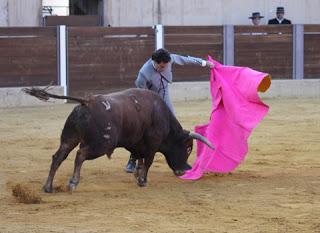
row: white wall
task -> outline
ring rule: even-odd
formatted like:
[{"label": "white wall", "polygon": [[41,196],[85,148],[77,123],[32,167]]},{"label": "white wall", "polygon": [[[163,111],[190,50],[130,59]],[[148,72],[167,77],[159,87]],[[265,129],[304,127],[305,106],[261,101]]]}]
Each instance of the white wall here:
[{"label": "white wall", "polygon": [[[275,16],[275,11],[277,6],[284,6],[286,13],[285,17],[291,19],[294,24],[320,24],[320,0],[223,0],[104,0],[104,24],[114,26],[151,26],[160,23],[167,25],[217,25],[230,24],[241,25],[252,24],[248,17],[255,11],[260,11],[263,16],[262,23],[266,24],[268,19]],[[59,7],[64,6],[63,12],[57,14],[67,14],[68,0],[0,0],[0,26],[39,26],[41,21],[41,10],[42,4],[55,6]]]},{"label": "white wall", "polygon": [[0,26],[39,26],[40,24],[41,6],[42,1],[40,0],[0,0]]},{"label": "white wall", "polygon": [[9,5],[8,12],[9,19],[8,22],[9,26],[39,26],[40,24],[40,18],[42,5],[42,1],[40,0],[8,0],[8,7]]},{"label": "white wall", "polygon": [[69,15],[69,0],[42,0],[42,5],[45,6],[51,6],[53,10],[52,13],[52,15],[65,16]]},{"label": "white wall", "polygon": [[116,0],[104,0],[104,24],[107,25],[109,24],[113,26],[150,26],[156,24],[157,6],[156,4],[157,0]]},{"label": "white wall", "polygon": [[0,26],[7,26],[8,24],[8,4],[7,0],[0,0]]},{"label": "white wall", "polygon": [[[159,23],[166,25],[217,25],[230,24],[241,25],[252,24],[248,18],[252,12],[258,11],[265,17],[261,23],[266,24],[268,19],[275,17],[275,11],[277,6],[285,6],[285,17],[292,20],[293,24],[320,24],[320,0],[240,0],[150,0],[104,0],[105,7],[105,25],[110,24],[113,26],[150,26]],[[160,10],[157,8],[160,4]],[[160,16],[157,15],[160,11]]]}]

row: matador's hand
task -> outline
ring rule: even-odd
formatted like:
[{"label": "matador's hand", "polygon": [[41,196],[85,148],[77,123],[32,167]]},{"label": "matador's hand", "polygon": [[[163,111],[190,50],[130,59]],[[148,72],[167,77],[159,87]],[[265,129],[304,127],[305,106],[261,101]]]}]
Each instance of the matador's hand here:
[{"label": "matador's hand", "polygon": [[215,67],[215,64],[209,61],[206,61],[206,66],[212,69],[213,68]]}]

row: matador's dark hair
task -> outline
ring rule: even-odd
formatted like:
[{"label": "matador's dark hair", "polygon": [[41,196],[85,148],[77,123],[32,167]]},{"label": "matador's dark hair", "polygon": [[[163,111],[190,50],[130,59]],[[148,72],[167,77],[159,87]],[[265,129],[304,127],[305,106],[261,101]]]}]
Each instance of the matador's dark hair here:
[{"label": "matador's dark hair", "polygon": [[157,50],[152,53],[152,60],[159,64],[163,62],[163,63],[167,63],[171,61],[171,59],[170,52],[165,49],[162,48]]}]

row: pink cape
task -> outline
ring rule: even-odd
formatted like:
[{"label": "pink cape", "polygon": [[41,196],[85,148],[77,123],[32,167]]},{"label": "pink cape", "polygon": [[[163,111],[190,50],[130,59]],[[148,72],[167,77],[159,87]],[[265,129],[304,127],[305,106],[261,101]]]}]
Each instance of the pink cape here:
[{"label": "pink cape", "polygon": [[212,101],[212,110],[210,119],[208,124],[195,126],[195,131],[204,136],[213,144],[215,150],[210,149],[209,147],[201,142],[197,141],[197,150],[196,159],[191,170],[187,171],[185,175],[179,178],[193,180],[201,178],[205,172],[227,173],[235,169],[245,157],[248,151],[248,145],[247,140],[252,131],[268,112],[269,107],[261,101],[257,93],[258,91],[266,91],[269,87],[271,83],[269,74],[256,71],[246,67],[225,66],[213,60],[209,56],[209,60],[215,64],[215,68],[211,69],[211,77],[210,82]]}]

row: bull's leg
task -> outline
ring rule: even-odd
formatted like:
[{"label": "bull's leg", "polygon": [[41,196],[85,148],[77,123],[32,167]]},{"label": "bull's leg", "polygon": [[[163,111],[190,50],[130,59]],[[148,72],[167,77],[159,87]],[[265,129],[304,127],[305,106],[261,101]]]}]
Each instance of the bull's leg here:
[{"label": "bull's leg", "polygon": [[143,158],[139,158],[138,160],[138,164],[134,173],[135,177],[137,180],[138,186],[140,182],[139,181],[140,177],[143,177],[144,167],[144,165]]},{"label": "bull's leg", "polygon": [[74,170],[73,175],[69,182],[69,189],[70,191],[74,191],[80,180],[80,173],[81,167],[83,163],[91,154],[89,147],[81,147],[77,152],[76,159],[75,157]]},{"label": "bull's leg", "polygon": [[145,187],[147,184],[147,175],[150,167],[153,162],[155,153],[152,153],[147,156],[145,156],[143,165],[141,171],[139,172],[139,176],[137,178],[137,184],[141,187]]},{"label": "bull's leg", "polygon": [[43,187],[43,190],[46,192],[50,193],[53,191],[52,186],[53,181],[55,174],[57,170],[61,164],[66,158],[68,155],[74,148],[77,144],[76,142],[74,143],[62,143],[57,151],[52,157],[52,161],[51,166],[48,177],[46,183]]}]

